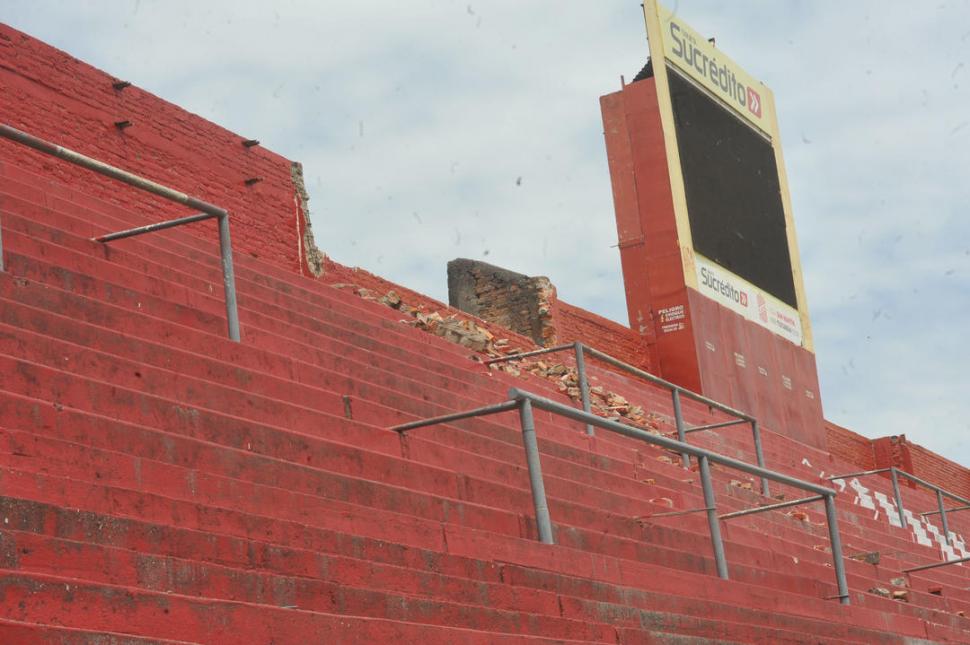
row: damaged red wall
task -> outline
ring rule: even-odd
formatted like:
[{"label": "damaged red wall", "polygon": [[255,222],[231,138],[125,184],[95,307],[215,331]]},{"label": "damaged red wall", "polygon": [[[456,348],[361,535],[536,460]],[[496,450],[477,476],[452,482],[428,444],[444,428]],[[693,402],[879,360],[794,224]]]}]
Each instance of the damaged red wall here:
[{"label": "damaged red wall", "polygon": [[[10,27],[0,23],[0,119],[8,125],[226,208],[231,215],[234,252],[247,254],[293,271],[305,272],[304,253],[307,224],[299,203],[293,175],[296,169],[290,161],[261,147],[243,147],[243,138],[135,86],[117,89],[113,85],[118,79]],[[146,223],[170,218],[179,211],[174,205],[81,168],[47,157],[5,140],[0,140],[0,160],[16,160],[17,165],[49,176],[63,183],[83,186],[86,192],[144,214]],[[215,223],[207,222],[190,226],[195,234],[215,240]],[[119,122],[130,122],[130,127],[117,127]],[[250,186],[247,179],[259,179]]]}]

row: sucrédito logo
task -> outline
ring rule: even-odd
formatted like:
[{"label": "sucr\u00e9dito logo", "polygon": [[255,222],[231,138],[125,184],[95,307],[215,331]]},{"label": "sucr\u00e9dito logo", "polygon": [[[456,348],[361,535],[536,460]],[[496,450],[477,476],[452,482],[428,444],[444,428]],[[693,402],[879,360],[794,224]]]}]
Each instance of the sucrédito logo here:
[{"label": "sucr\u00e9dito logo", "polygon": [[703,286],[733,301],[743,307],[748,307],[748,294],[744,291],[737,288],[729,281],[719,278],[709,271],[706,267],[701,267],[701,282]]},{"label": "sucr\u00e9dito logo", "polygon": [[759,119],[762,115],[762,103],[760,94],[753,88],[742,83],[727,65],[719,62],[713,52],[708,53],[711,49],[705,42],[702,48],[698,45],[696,37],[673,20],[669,20],[669,31],[672,42],[672,54],[680,59],[688,68],[692,68],[700,77],[709,79],[714,85],[722,91],[723,95],[737,106],[746,109]]}]

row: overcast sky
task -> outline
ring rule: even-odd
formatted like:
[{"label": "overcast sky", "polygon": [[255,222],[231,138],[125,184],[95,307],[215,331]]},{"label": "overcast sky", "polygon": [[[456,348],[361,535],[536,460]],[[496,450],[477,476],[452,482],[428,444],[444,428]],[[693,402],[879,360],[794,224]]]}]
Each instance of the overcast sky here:
[{"label": "overcast sky", "polygon": [[[550,276],[563,299],[627,324],[598,97],[633,76],[647,59],[645,32],[639,1],[413,0],[402,2],[89,1],[0,0],[1,20],[304,164],[318,246],[340,263],[358,265],[446,301],[445,263],[456,256],[482,259],[526,274]],[[685,20],[775,91],[827,418],[871,437],[904,433],[912,440],[970,466],[970,353],[967,343],[970,299],[970,2],[671,0]]]}]

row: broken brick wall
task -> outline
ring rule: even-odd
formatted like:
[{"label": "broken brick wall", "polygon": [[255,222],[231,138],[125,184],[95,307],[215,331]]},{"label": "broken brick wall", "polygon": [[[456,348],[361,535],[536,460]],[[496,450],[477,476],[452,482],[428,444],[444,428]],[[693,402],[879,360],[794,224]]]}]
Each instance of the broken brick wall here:
[{"label": "broken brick wall", "polygon": [[[118,79],[6,25],[0,24],[0,108],[3,123],[225,208],[230,212],[234,253],[255,257],[297,273],[312,274],[306,259],[315,257],[299,166],[259,146],[244,147],[244,138],[133,85],[124,87],[115,85]],[[177,214],[189,214],[172,203],[89,171],[5,140],[0,140],[0,165],[11,164],[49,177],[61,183],[83,187],[84,192],[144,215],[145,223],[169,219]],[[185,227],[188,232],[211,240],[216,250],[215,222],[204,222]],[[127,128],[115,125],[127,121]]]},{"label": "broken brick wall", "polygon": [[589,346],[612,355],[639,368],[659,375],[649,347],[644,338],[627,327],[608,319],[562,301],[557,300],[553,313],[553,322],[559,342],[564,343],[580,341]]},{"label": "broken brick wall", "polygon": [[551,320],[556,298],[555,289],[546,277],[531,277],[482,262],[465,259],[456,259],[449,262],[447,267],[449,299],[449,305],[463,311],[502,326],[531,339],[540,346],[547,347],[557,344],[558,338]]},{"label": "broken brick wall", "polygon": [[[534,350],[539,348],[531,338],[518,334],[502,326],[461,311],[429,296],[409,289],[359,267],[351,267],[339,264],[324,255],[322,263],[323,271],[321,280],[332,287],[353,290],[366,299],[390,304],[387,296],[392,293],[399,302],[395,308],[411,310],[425,314],[437,313],[441,316],[469,322],[485,330],[499,341],[509,341],[500,343],[509,349],[508,354]],[[401,320],[409,320],[403,316]]]},{"label": "broken brick wall", "polygon": [[837,458],[857,466],[859,470],[870,470],[876,468],[876,463],[872,440],[826,420],[825,425],[827,436],[827,444],[830,453]]},{"label": "broken brick wall", "polygon": [[532,338],[537,344],[547,347],[557,344],[579,341],[647,371],[653,371],[655,366],[648,347],[642,338],[629,328],[558,299],[555,288],[546,277],[531,277],[482,262],[458,258],[448,264],[449,300],[452,306]]}]

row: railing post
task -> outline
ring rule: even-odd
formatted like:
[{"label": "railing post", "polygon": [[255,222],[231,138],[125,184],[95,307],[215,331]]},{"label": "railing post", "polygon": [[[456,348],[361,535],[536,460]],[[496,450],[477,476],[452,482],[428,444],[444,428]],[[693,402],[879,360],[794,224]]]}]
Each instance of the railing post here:
[{"label": "railing post", "polygon": [[520,403],[519,410],[521,427],[535,511],[535,517],[539,541],[545,544],[554,544],[551,521],[544,486],[535,431],[535,427],[531,401],[524,398]]},{"label": "railing post", "polygon": [[[672,388],[672,397],[673,409],[678,439],[681,443],[686,443],[686,437],[685,426],[682,411],[680,393],[679,388]],[[682,463],[684,468],[690,468],[690,456],[686,453],[681,453]]]},{"label": "railing post", "polygon": [[[761,439],[760,429],[757,420],[752,419],[751,424],[756,458],[758,467],[765,468],[765,463]],[[761,491],[763,496],[768,497],[770,494],[768,481],[766,477],[761,477]]]},{"label": "railing post", "polygon": [[850,600],[846,578],[840,534],[838,528],[835,501],[835,497],[832,493],[825,496],[825,508],[831,548],[840,604],[846,605],[850,604]]},{"label": "railing post", "polygon": [[230,339],[239,343],[241,339],[237,305],[237,299],[232,256],[232,252],[228,214],[218,215],[218,223],[220,243],[220,252],[223,275],[228,332]]},{"label": "railing post", "polygon": [[[583,411],[587,413],[591,413],[590,393],[586,371],[583,347],[581,342],[577,341],[574,343],[576,364],[577,368],[578,384],[580,392]],[[592,425],[586,424],[586,434],[590,436],[595,436],[595,431]]]},{"label": "railing post", "polygon": [[716,502],[711,477],[709,462],[707,456],[698,456],[700,474],[704,499],[717,572],[719,577],[725,580],[729,578],[724,549],[716,507]]},{"label": "railing post", "polygon": [[890,467],[890,471],[891,479],[895,501],[897,505],[898,517],[901,528],[907,529],[907,524],[905,520],[904,510],[898,480],[897,472],[895,467]]},{"label": "railing post", "polygon": [[936,489],[936,491],[938,506],[941,518],[941,523],[945,539],[947,544],[952,546],[948,525],[948,521],[944,504],[944,498],[940,489]]}]

